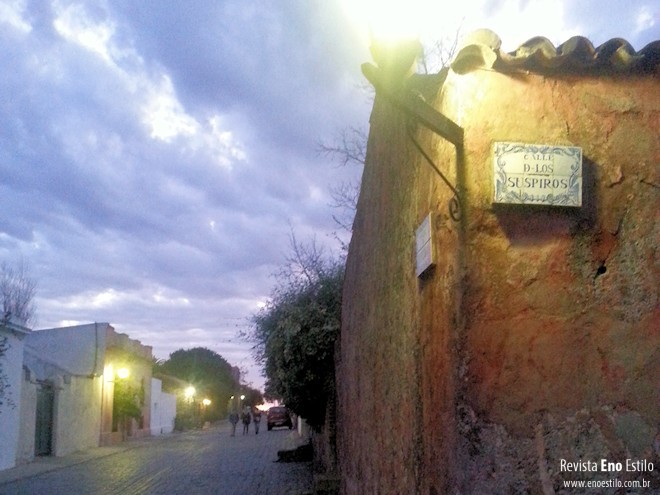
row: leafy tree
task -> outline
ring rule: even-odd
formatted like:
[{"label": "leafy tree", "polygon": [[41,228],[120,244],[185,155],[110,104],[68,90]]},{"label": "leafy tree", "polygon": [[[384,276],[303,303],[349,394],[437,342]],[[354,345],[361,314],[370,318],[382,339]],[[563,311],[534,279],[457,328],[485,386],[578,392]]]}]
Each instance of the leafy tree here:
[{"label": "leafy tree", "polygon": [[196,390],[196,398],[200,400],[206,397],[212,401],[212,406],[207,413],[210,420],[218,419],[226,415],[226,405],[230,396],[235,394],[240,388],[232,374],[232,367],[224,358],[215,352],[203,347],[199,347],[185,350],[181,349],[169,355],[169,359],[159,364],[157,369],[162,373],[174,376],[191,384]]},{"label": "leafy tree", "polygon": [[144,401],[144,390],[136,386],[126,379],[116,379],[115,383],[113,401],[113,421],[116,425],[128,418],[140,420],[142,413],[141,406]]},{"label": "leafy tree", "polygon": [[260,405],[264,403],[264,398],[262,392],[256,389],[246,386],[242,386],[240,394],[246,396],[242,404],[253,407]]},{"label": "leafy tree", "polygon": [[293,252],[278,277],[278,286],[274,289],[269,302],[260,312],[253,316],[251,339],[255,344],[255,356],[263,363],[266,379],[266,397],[282,400],[289,408],[306,419],[310,425],[318,429],[323,426],[328,398],[334,393],[334,353],[340,327],[341,295],[344,267],[339,261],[326,259],[314,243],[306,246],[297,243],[292,235]]},{"label": "leafy tree", "polygon": [[152,356],[152,372],[154,375],[159,373],[162,372],[162,367],[165,361],[165,360],[157,358],[156,356]]}]

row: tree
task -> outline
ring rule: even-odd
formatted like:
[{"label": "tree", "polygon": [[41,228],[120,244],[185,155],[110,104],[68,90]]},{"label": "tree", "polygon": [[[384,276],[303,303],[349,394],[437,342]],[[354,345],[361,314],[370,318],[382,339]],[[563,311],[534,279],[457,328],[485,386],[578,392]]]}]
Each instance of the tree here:
[{"label": "tree", "polygon": [[[342,166],[363,166],[365,161],[367,136],[364,130],[352,127],[342,131],[336,143],[330,144],[320,143],[318,149],[319,153],[334,159]],[[346,232],[352,232],[352,226],[357,204],[360,186],[358,181],[344,181],[335,186],[331,187],[330,193],[333,201],[330,206],[336,209],[338,213],[333,214],[333,219],[340,229]],[[348,246],[344,246],[345,251]]]},{"label": "tree", "polygon": [[439,72],[444,68],[448,67],[457,53],[461,35],[462,25],[457,28],[453,36],[446,36],[442,38],[423,42],[424,48],[421,63],[425,73],[432,73]]},{"label": "tree", "polygon": [[255,357],[263,363],[266,380],[266,394],[268,398],[281,400],[293,411],[306,419],[312,427],[319,429],[324,423],[328,399],[334,394],[334,353],[340,327],[341,295],[344,267],[340,261],[325,258],[321,250],[314,243],[305,246],[296,242],[292,235],[292,254],[278,276],[278,283],[267,305],[252,318],[252,332],[250,336],[255,345]]},{"label": "tree", "polygon": [[[4,261],[0,266],[0,297],[2,298],[3,312],[0,318],[3,323],[15,322],[23,326],[33,325],[36,320],[36,307],[33,301],[36,291],[36,283],[29,275],[29,268],[22,260],[15,268]],[[0,341],[0,407],[5,403],[11,406],[15,406],[10,394],[8,377],[3,368],[3,357],[8,351],[10,347],[7,337],[2,337]]]},{"label": "tree", "polygon": [[116,379],[114,385],[113,408],[113,430],[116,431],[120,424],[124,424],[127,419],[131,418],[139,421],[142,416],[142,407],[144,404],[144,397],[145,393],[143,387],[139,387],[128,379]]},{"label": "tree", "polygon": [[224,358],[215,352],[203,347],[198,347],[187,350],[181,349],[171,354],[168,359],[158,366],[159,371],[185,381],[195,387],[195,400],[210,399],[213,405],[207,413],[208,419],[213,420],[226,416],[226,405],[230,396],[235,394],[240,388],[232,374],[232,367]]},{"label": "tree", "polygon": [[15,267],[4,261],[0,266],[0,297],[2,298],[3,312],[5,318],[11,321],[15,321],[23,326],[29,327],[36,323],[36,306],[33,300],[36,294],[36,282],[30,277],[29,268],[25,262],[21,261]]},{"label": "tree", "polygon": [[243,385],[240,392],[241,395],[245,396],[243,403],[245,406],[255,407],[264,403],[264,400],[262,392],[256,389]]}]

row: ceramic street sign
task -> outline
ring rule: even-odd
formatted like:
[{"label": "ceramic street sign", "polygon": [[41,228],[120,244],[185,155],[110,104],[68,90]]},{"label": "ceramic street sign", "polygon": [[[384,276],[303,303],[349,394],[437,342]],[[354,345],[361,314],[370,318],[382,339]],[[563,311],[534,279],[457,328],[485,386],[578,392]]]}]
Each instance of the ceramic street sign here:
[{"label": "ceramic street sign", "polygon": [[546,144],[529,144],[505,142],[496,142],[494,148],[494,203],[517,204],[525,204],[580,207],[582,203],[582,149],[578,147],[559,146]]}]

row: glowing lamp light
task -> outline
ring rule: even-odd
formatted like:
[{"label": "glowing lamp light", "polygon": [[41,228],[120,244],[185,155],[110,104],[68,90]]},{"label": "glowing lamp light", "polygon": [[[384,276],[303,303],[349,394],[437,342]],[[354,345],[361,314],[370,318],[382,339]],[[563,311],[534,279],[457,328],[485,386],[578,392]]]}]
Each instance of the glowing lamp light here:
[{"label": "glowing lamp light", "polygon": [[441,2],[424,0],[343,0],[345,14],[359,27],[367,27],[371,40],[390,41],[417,39],[420,35],[420,27],[425,17],[436,17],[429,13],[429,8],[438,9],[433,5]]},{"label": "glowing lamp light", "polygon": [[192,398],[195,394],[196,391],[194,387],[192,386],[188,386],[184,391],[184,395],[186,399],[192,399]]},{"label": "glowing lamp light", "polygon": [[240,398],[242,402],[245,398],[245,395],[241,395]]},{"label": "glowing lamp light", "polygon": [[210,399],[206,398],[205,398],[202,400],[202,404],[205,406],[209,406],[212,402]]},{"label": "glowing lamp light", "polygon": [[119,368],[116,373],[118,378],[123,379],[125,379],[129,377],[130,373],[128,369],[124,367],[120,368]]}]

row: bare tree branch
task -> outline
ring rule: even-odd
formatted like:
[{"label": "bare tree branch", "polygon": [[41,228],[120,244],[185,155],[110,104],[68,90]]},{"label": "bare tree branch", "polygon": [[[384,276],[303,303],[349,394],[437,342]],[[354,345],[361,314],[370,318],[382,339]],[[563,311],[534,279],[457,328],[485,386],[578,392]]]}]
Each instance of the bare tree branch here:
[{"label": "bare tree branch", "polygon": [[436,73],[444,68],[449,66],[457,52],[459,39],[461,35],[462,23],[453,35],[434,40],[424,51],[422,62],[425,73]]},{"label": "bare tree branch", "polygon": [[362,129],[351,127],[342,131],[338,138],[338,142],[330,145],[323,143],[319,143],[319,152],[336,160],[343,166],[351,164],[363,165],[365,160],[367,135]]},{"label": "bare tree branch", "polygon": [[5,318],[12,319],[25,326],[30,326],[36,323],[36,306],[34,302],[37,284],[30,276],[29,271],[29,267],[24,261],[20,261],[15,267],[4,261],[0,266],[0,296],[2,299],[2,304],[3,314]]},{"label": "bare tree branch", "polygon": [[302,280],[302,285],[312,285],[323,276],[326,262],[324,249],[317,244],[315,236],[309,243],[304,244],[298,241],[292,228],[290,234],[290,252],[285,259],[285,264],[280,268],[279,276],[290,284],[295,285],[299,285]]},{"label": "bare tree branch", "polygon": [[[364,166],[366,155],[367,134],[361,129],[350,127],[341,132],[336,143],[330,145],[322,143],[319,146],[319,152],[324,155],[336,160],[341,166],[354,165]],[[339,214],[333,214],[333,218],[342,231],[351,232],[359,194],[360,186],[358,182],[342,182],[338,185],[330,188],[330,193],[333,200],[330,206],[339,210]]]}]

